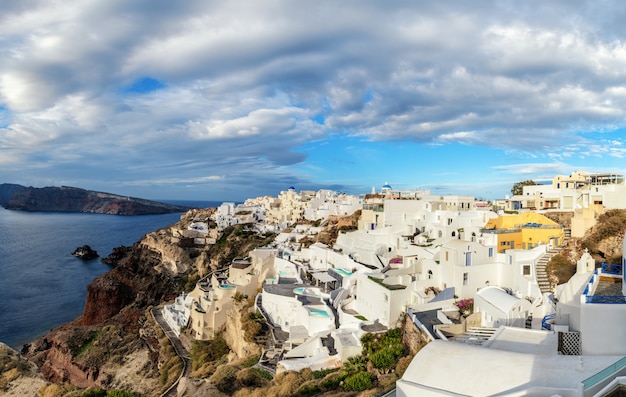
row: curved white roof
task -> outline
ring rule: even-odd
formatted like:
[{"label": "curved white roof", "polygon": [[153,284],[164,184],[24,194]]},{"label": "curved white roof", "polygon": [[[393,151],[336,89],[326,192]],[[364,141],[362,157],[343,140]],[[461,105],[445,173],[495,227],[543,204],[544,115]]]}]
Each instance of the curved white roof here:
[{"label": "curved white roof", "polygon": [[536,354],[528,354],[473,346],[461,343],[437,340],[428,344],[416,355],[402,377],[396,384],[397,388],[396,396],[426,395],[431,396],[449,396],[453,393],[464,396],[488,396],[510,394],[523,395],[523,391],[535,388],[551,388],[551,394],[531,394],[535,395],[552,395],[560,390],[576,392],[581,381],[597,373],[618,360],[620,356],[576,356]]},{"label": "curved white roof", "polygon": [[522,306],[526,307],[531,303],[524,299],[518,298],[509,294],[501,288],[494,286],[488,286],[479,290],[476,295],[488,302],[499,310],[504,313],[510,312],[513,307]]}]

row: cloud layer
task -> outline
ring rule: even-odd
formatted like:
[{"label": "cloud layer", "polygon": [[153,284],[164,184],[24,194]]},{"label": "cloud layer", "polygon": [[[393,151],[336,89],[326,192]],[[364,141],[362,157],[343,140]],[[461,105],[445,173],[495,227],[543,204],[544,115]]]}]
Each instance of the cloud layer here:
[{"label": "cloud layer", "polygon": [[510,152],[536,154],[549,170],[573,154],[624,156],[623,135],[610,134],[623,128],[626,111],[626,33],[623,23],[626,11],[620,2],[562,1],[544,2],[483,1],[478,4],[465,2],[350,1],[340,2],[235,1],[231,2],[107,1],[50,2],[41,0],[0,5],[0,181],[39,184],[70,184],[118,191],[126,189],[155,198],[158,191],[187,190],[190,196],[208,195],[213,189],[228,193],[212,197],[242,197],[274,193],[292,184],[310,187],[323,186],[324,182],[299,173],[293,166],[308,162],[302,146],[340,133],[363,140],[445,145],[454,143],[495,148]]}]

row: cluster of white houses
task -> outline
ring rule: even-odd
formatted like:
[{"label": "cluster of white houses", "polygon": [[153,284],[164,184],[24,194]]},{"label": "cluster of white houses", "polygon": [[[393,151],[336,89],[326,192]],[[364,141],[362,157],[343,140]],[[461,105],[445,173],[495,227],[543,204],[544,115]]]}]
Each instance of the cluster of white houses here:
[{"label": "cluster of white houses", "polygon": [[[321,219],[362,209],[358,230],[340,233],[333,247],[318,243],[303,247],[302,238],[319,232],[321,228],[300,225],[280,234],[271,247],[256,249],[246,258],[233,262],[228,271],[215,273],[198,283],[195,289],[164,308],[164,316],[175,330],[185,325],[197,339],[211,339],[224,324],[236,293],[253,296],[260,287],[258,307],[276,333],[278,370],[335,368],[349,358],[361,353],[360,337],[367,332],[379,332],[397,326],[407,313],[429,343],[415,358],[397,385],[397,396],[499,395],[504,396],[605,396],[626,381],[626,307],[623,264],[598,268],[587,253],[580,259],[576,275],[567,283],[550,292],[539,287],[538,263],[562,244],[566,234],[561,226],[534,211],[510,216],[495,212],[468,196],[439,197],[424,191],[398,192],[385,185],[382,190],[357,198],[328,191],[296,193],[292,187],[275,199],[265,197],[248,201],[239,207],[225,202],[217,211],[215,221],[222,227],[253,219],[259,230],[280,231],[302,219]],[[463,313],[458,306],[459,299],[473,300],[473,313]],[[571,188],[586,188],[603,179],[596,177]],[[618,177],[598,186],[623,183]]]}]

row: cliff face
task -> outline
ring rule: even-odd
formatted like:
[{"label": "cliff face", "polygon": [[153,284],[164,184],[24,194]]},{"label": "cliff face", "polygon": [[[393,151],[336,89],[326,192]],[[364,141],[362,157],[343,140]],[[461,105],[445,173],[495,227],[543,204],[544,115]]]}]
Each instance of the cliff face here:
[{"label": "cliff face", "polygon": [[0,184],[0,205],[3,205],[13,196],[16,191],[20,190],[25,189],[25,187],[20,185],[14,184],[9,184],[3,183],[5,184]]},{"label": "cliff face", "polygon": [[[229,264],[232,258],[244,256],[255,247],[265,245],[271,240],[271,236],[261,237],[246,232],[239,227],[229,229],[218,244],[202,246],[180,244],[173,234],[184,229],[195,218],[205,219],[214,211],[210,210],[193,210],[183,215],[177,224],[148,234],[131,247],[118,247],[103,261],[113,267],[110,271],[94,279],[89,285],[83,315],[71,323],[61,326],[24,348],[22,353],[39,367],[45,378],[56,383],[67,382],[80,387],[124,388],[145,395],[158,395],[164,387],[159,381],[159,365],[164,356],[155,333],[157,328],[150,314],[150,308],[174,299],[182,289],[188,278],[196,278],[210,267],[209,262],[221,267]],[[254,350],[255,345],[241,341],[241,327],[240,314],[233,312],[233,323],[228,332],[236,356],[242,357]]]},{"label": "cliff face", "polygon": [[7,198],[3,205],[6,209],[29,211],[76,212],[81,212],[123,215],[159,214],[185,211],[189,208],[142,199],[92,191],[73,187],[54,187],[36,188],[30,187],[22,189],[14,189],[11,194],[7,193]]},{"label": "cliff face", "polygon": [[127,388],[146,395],[157,395],[162,387],[158,380],[159,344],[154,334],[154,326],[148,308],[175,297],[180,289],[180,281],[168,273],[155,271],[162,263],[160,254],[137,243],[131,247],[119,247],[105,260],[115,268],[93,280],[89,285],[83,315],[71,323],[61,326],[23,349],[22,353],[39,367],[43,376],[48,380],[55,383],[68,382],[75,386],[88,387],[117,388],[124,383]]}]

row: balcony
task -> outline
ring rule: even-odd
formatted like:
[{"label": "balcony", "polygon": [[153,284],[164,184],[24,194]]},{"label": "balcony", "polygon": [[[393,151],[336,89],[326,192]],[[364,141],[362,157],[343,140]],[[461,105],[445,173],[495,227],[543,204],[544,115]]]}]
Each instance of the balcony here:
[{"label": "balcony", "polygon": [[[603,269],[596,269],[581,296],[581,303],[594,304],[626,304],[626,298],[622,293],[622,276],[618,274],[604,272]],[[614,270],[612,267],[610,270]]]}]

